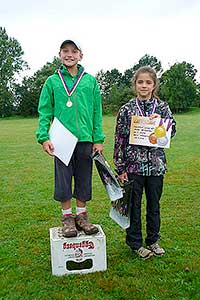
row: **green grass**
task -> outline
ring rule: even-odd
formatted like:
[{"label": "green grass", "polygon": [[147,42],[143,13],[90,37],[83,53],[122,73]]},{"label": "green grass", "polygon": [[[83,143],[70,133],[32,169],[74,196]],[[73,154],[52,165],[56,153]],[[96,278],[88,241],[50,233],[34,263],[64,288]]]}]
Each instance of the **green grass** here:
[{"label": "green grass", "polygon": [[[125,232],[109,218],[109,212],[110,202],[94,167],[93,188],[93,200],[87,205],[91,221],[101,225],[106,235],[107,241],[107,253],[108,269],[104,272],[98,272],[82,275],[66,275],[61,277],[51,276],[49,228],[60,225],[60,208],[58,203],[52,199],[53,189],[53,160],[45,154],[35,140],[35,132],[37,125],[37,119],[12,119],[0,120],[0,143],[1,147],[0,166],[1,185],[0,183],[1,219],[1,263],[0,267],[1,277],[0,299],[6,300],[29,299],[39,300],[64,299],[98,300],[102,299],[109,300],[127,299],[134,300],[167,300],[173,298],[177,300],[200,300],[200,213],[199,172],[200,168],[199,141],[199,131],[200,109],[195,109],[185,114],[176,115],[177,125],[177,135],[173,140],[170,149],[166,151],[168,160],[168,172],[165,177],[164,191],[161,203],[161,215],[162,219],[161,234],[161,244],[166,250],[166,255],[161,258],[154,257],[148,261],[143,261],[133,255],[131,251],[125,244]],[[104,153],[112,167],[113,143],[113,138],[115,123],[115,116],[104,116],[104,130],[107,136],[105,146]],[[143,205],[143,222],[145,217],[145,199]]]}]

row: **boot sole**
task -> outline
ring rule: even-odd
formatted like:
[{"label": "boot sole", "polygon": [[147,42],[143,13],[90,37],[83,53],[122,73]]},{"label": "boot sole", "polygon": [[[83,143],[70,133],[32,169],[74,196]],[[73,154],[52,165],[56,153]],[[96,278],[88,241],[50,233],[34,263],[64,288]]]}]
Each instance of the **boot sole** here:
[{"label": "boot sole", "polygon": [[76,225],[77,230],[80,231],[85,231],[83,232],[87,235],[90,235],[95,234],[99,232],[98,228],[90,231],[87,231],[80,227],[81,226]]},{"label": "boot sole", "polygon": [[67,233],[62,233],[63,236],[68,238],[72,237],[76,237],[78,233],[76,232],[72,233],[65,234]]}]

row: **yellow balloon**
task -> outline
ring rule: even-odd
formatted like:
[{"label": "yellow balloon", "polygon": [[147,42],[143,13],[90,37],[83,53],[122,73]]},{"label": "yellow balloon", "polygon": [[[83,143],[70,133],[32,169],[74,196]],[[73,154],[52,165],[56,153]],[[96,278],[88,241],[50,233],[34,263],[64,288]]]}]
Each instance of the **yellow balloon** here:
[{"label": "yellow balloon", "polygon": [[154,132],[156,136],[156,137],[160,138],[165,136],[166,135],[166,131],[163,125],[156,127],[154,131]]}]

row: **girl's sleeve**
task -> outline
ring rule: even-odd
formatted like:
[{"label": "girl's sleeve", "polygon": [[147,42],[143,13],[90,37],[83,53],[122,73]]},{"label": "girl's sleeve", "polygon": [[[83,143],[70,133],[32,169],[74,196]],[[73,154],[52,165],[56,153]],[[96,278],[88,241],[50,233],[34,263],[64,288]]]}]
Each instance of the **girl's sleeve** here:
[{"label": "girl's sleeve", "polygon": [[172,125],[171,124],[172,128],[171,137],[175,136],[176,132],[176,122],[169,107],[169,105],[167,105],[167,108],[170,120]]},{"label": "girl's sleeve", "polygon": [[119,175],[125,173],[126,171],[125,152],[127,143],[128,133],[128,126],[127,117],[125,116],[125,112],[121,109],[118,114],[116,122],[115,134],[114,147],[114,163],[116,167],[116,170]]},{"label": "girl's sleeve", "polygon": [[172,128],[171,135],[171,139],[174,135],[175,137],[176,131],[176,122],[173,116],[169,106],[170,105],[166,104],[166,116],[164,116],[170,119],[170,121]]}]

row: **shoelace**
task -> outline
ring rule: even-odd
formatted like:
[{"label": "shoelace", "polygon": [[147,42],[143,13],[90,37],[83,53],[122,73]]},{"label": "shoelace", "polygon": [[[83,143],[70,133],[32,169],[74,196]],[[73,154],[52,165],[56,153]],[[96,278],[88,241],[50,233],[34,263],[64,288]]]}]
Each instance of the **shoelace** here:
[{"label": "shoelace", "polygon": [[159,249],[160,249],[160,248],[159,244],[156,243],[152,245],[152,249],[156,250]]},{"label": "shoelace", "polygon": [[137,251],[141,254],[143,254],[147,251],[149,251],[143,247],[142,247]]}]

